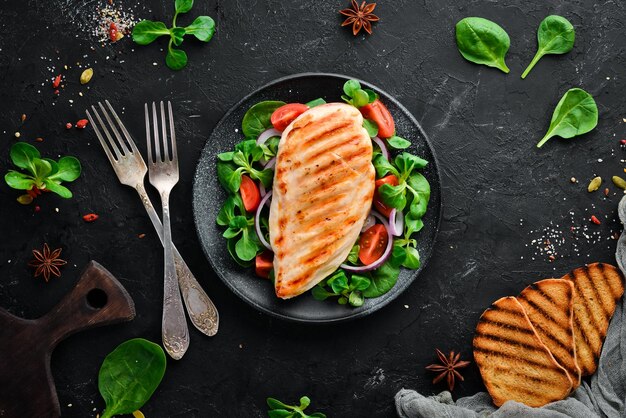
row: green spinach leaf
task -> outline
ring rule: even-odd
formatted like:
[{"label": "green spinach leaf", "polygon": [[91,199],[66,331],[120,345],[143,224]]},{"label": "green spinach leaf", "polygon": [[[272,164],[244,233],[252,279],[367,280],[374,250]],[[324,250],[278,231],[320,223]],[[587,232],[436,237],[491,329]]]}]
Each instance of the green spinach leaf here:
[{"label": "green spinach leaf", "polygon": [[217,161],[217,170],[218,180],[224,189],[232,193],[237,193],[241,184],[241,176],[244,169],[243,167],[238,167],[234,164],[229,162]]},{"label": "green spinach leaf", "polygon": [[5,175],[5,181],[10,188],[21,190],[31,190],[35,185],[35,180],[30,176],[23,173],[11,170]]},{"label": "green spinach leaf", "polygon": [[209,42],[213,36],[215,32],[215,22],[211,17],[207,16],[199,16],[188,26],[184,28],[186,33],[186,34],[193,35],[199,40],[205,42]]},{"label": "green spinach leaf", "polygon": [[168,52],[166,56],[166,63],[169,68],[173,70],[179,70],[185,67],[187,64],[188,59],[185,51],[178,49],[172,47],[173,40],[170,40],[168,47]]},{"label": "green spinach leaf", "polygon": [[186,13],[190,11],[193,6],[193,0],[175,0],[175,11],[177,14],[180,13]]},{"label": "green spinach leaf", "polygon": [[545,135],[537,145],[537,149],[541,147],[551,138],[555,136],[559,136],[563,138],[571,138],[588,132],[592,130],[596,127],[598,120],[598,110],[595,101],[591,95],[585,91],[579,88],[573,88],[566,92],[557,105],[554,111],[549,129]]},{"label": "green spinach leaf", "polygon": [[300,398],[300,405],[288,405],[274,398],[268,397],[266,401],[269,408],[268,415],[271,418],[326,418],[325,414],[318,412],[308,415],[303,411],[310,405],[311,401],[309,397],[305,396]]},{"label": "green spinach leaf", "polygon": [[480,17],[468,17],[463,19],[456,24],[456,40],[459,51],[464,58],[475,63],[497,68],[506,73],[510,71],[505,62],[505,58],[510,46],[510,38],[504,29],[494,22]]},{"label": "green spinach leaf", "polygon": [[317,99],[316,99],[306,103],[306,107],[307,105],[310,109],[311,108],[327,103],[323,98],[319,98]]},{"label": "green spinach leaf", "polygon": [[364,119],[363,122],[363,126],[366,130],[367,131],[369,136],[372,138],[378,135],[378,125],[373,121],[368,119]]},{"label": "green spinach leaf", "polygon": [[387,143],[391,148],[399,150],[405,149],[409,147],[410,147],[411,143],[407,140],[403,138],[394,135],[394,136],[391,137],[387,139]]},{"label": "green spinach leaf", "polygon": [[10,157],[14,165],[20,168],[28,170],[32,175],[36,175],[34,164],[33,160],[42,158],[39,152],[34,146],[24,142],[17,142],[11,147],[10,152]]},{"label": "green spinach leaf", "polygon": [[538,49],[533,59],[521,76],[523,80],[536,64],[544,55],[551,54],[565,54],[573,49],[575,38],[575,31],[573,25],[564,17],[556,15],[550,15],[543,20],[540,25],[537,33]]},{"label": "green spinach leaf", "polygon": [[367,298],[375,298],[383,295],[393,288],[399,276],[400,268],[396,266],[394,266],[388,261],[379,268],[370,273],[371,279],[371,283],[369,287],[363,291],[363,296]]},{"label": "green spinach leaf", "polygon": [[344,93],[341,97],[345,102],[359,108],[364,106],[375,101],[378,96],[375,92],[369,89],[362,89],[360,84],[357,80],[351,79],[344,84],[343,89]]},{"label": "green spinach leaf", "polygon": [[106,357],[100,369],[98,380],[98,388],[105,401],[106,408],[101,417],[110,418],[116,415],[129,414],[141,408],[150,398],[160,383],[164,375],[166,367],[166,359],[162,348],[158,345],[146,340],[138,338],[124,342],[120,345]]},{"label": "green spinach leaf", "polygon": [[245,137],[255,139],[264,131],[272,127],[270,119],[273,112],[277,109],[285,104],[285,102],[279,101],[263,101],[252,106],[245,114],[242,121],[242,131]]},{"label": "green spinach leaf", "polygon": [[193,0],[175,0],[175,12],[172,21],[172,27],[168,28],[163,22],[144,20],[137,23],[133,29],[132,36],[134,42],[140,45],[147,45],[153,42],[161,36],[169,35],[169,39],[166,57],[165,61],[168,67],[173,70],[179,70],[187,66],[188,58],[184,50],[173,48],[173,46],[180,46],[183,42],[185,35],[194,35],[199,41],[207,42],[211,40],[215,31],[215,22],[210,16],[199,16],[189,25],[185,27],[177,26],[177,18],[179,14],[183,14],[189,12],[193,6]]},{"label": "green spinach leaf", "polygon": [[[58,162],[48,158],[42,158],[38,150],[32,145],[22,142],[17,142],[11,147],[10,156],[13,163],[19,168],[26,170],[27,173],[11,170],[5,175],[5,181],[9,187],[20,190],[46,189],[59,195],[64,198],[71,198],[72,194],[69,189],[61,185],[62,182],[71,182],[75,180],[80,176],[81,170],[80,162],[74,157],[68,156],[60,158]],[[19,200],[29,195],[20,196],[18,199],[21,203],[30,203],[34,194],[30,193],[27,201]]]},{"label": "green spinach leaf", "polygon": [[159,22],[147,20],[144,20],[137,23],[134,27],[132,33],[132,37],[134,42],[140,45],[147,45],[151,43],[159,37],[166,35],[170,35],[170,31],[163,22]]}]

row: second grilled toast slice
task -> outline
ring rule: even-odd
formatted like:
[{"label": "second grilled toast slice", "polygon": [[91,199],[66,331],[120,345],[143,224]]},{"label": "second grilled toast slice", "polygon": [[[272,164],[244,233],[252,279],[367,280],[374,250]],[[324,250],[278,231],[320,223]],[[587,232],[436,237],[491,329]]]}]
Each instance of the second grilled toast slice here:
[{"label": "second grilled toast slice", "polygon": [[567,274],[562,278],[572,282],[574,286],[573,312],[574,339],[576,347],[577,362],[581,369],[583,376],[590,375],[595,372],[603,343],[607,332],[610,320],[613,315],[617,302],[624,292],[623,276],[617,268],[611,265],[600,263],[594,263],[584,267],[578,268]]},{"label": "second grilled toast slice", "polygon": [[496,406],[500,406],[508,400],[514,400],[533,407],[538,407],[566,397],[572,388],[572,381],[565,369],[559,365],[550,352],[537,335],[521,304],[513,297],[504,297],[495,302],[480,318],[473,341],[475,359],[485,384]]}]

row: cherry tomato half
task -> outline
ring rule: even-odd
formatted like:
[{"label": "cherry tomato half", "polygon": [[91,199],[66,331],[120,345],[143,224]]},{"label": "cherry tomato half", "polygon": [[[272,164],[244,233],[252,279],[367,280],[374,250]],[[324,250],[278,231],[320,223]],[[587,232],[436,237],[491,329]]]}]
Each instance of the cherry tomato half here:
[{"label": "cherry tomato half", "polygon": [[365,265],[370,265],[380,258],[383,254],[388,244],[388,234],[385,228],[382,224],[375,224],[364,232],[359,239],[359,260]]},{"label": "cherry tomato half", "polygon": [[291,103],[282,106],[277,109],[272,113],[271,118],[271,122],[274,128],[281,132],[285,130],[290,123],[307,110],[310,108],[307,105],[298,103]]},{"label": "cherry tomato half", "polygon": [[242,175],[242,179],[240,187],[240,192],[246,211],[251,212],[256,211],[260,203],[261,199],[259,188],[256,184],[251,178],[246,175]]},{"label": "cherry tomato half", "polygon": [[382,214],[388,218],[393,208],[387,206],[383,203],[378,191],[380,187],[384,184],[389,184],[393,186],[398,185],[398,178],[394,175],[388,175],[384,177],[375,181],[375,190],[374,194],[373,203],[374,207]]},{"label": "cherry tomato half", "polygon": [[376,99],[375,101],[360,108],[362,115],[367,119],[374,121],[378,126],[378,136],[384,139],[392,137],[395,132],[395,124],[391,114],[385,105],[380,100]]},{"label": "cherry tomato half", "polygon": [[274,255],[272,251],[266,250],[259,254],[255,258],[255,271],[258,276],[264,278],[269,278],[270,271],[273,269],[273,259]]}]

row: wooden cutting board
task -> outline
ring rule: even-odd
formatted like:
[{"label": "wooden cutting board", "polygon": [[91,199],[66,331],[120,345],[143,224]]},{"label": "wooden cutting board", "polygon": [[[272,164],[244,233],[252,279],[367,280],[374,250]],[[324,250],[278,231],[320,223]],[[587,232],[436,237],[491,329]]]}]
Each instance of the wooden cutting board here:
[{"label": "wooden cutting board", "polygon": [[53,379],[50,370],[50,358],[53,350],[59,342],[68,336],[79,331],[99,326],[133,319],[135,315],[134,302],[122,285],[103,267],[95,261],[91,261],[72,291],[68,294],[47,315],[35,320],[28,320],[17,317],[0,308],[0,418],[47,418],[60,416],[60,408]]}]

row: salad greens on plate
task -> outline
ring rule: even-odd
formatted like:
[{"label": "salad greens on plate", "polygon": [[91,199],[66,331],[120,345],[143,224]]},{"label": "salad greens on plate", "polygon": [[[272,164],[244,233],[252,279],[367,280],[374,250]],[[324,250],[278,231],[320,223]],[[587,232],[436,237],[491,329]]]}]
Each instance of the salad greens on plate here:
[{"label": "salad greens on plate", "polygon": [[[310,293],[316,300],[331,300],[342,305],[362,306],[366,299],[379,297],[390,291],[396,284],[401,268],[416,269],[420,268],[420,258],[415,237],[424,226],[422,219],[427,210],[431,187],[421,171],[429,162],[406,151],[411,142],[396,135],[395,123],[390,112],[373,90],[363,89],[357,80],[348,80],[343,87],[343,101],[358,108],[364,118],[363,126],[371,137],[373,146],[372,163],[376,171],[375,188],[371,211],[365,222],[358,238],[344,263],[333,273],[313,288]],[[243,117],[241,131],[245,138],[230,151],[218,154],[217,169],[218,180],[228,194],[215,221],[225,229],[223,233],[230,256],[242,267],[254,267],[257,276],[273,280],[273,256],[269,236],[269,203],[278,147],[282,131],[301,114],[313,107],[326,104],[320,97],[305,104],[276,101],[263,101],[252,106]],[[399,150],[392,156],[389,150]]]}]

